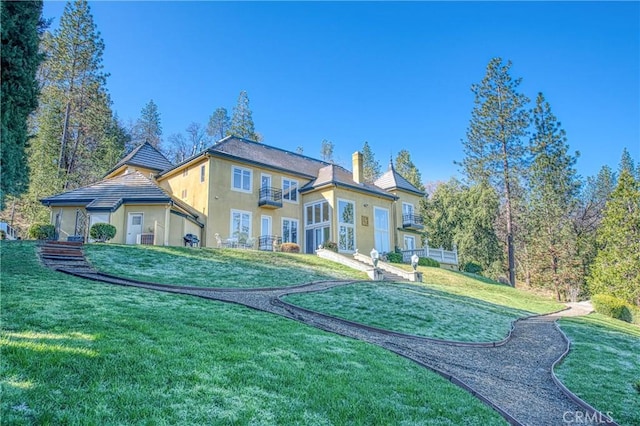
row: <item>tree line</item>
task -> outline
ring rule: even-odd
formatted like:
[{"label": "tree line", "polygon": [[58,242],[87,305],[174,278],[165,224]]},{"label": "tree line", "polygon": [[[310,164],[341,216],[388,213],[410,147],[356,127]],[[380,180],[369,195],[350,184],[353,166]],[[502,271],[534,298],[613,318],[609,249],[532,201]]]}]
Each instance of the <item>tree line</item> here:
[{"label": "tree line", "polygon": [[454,178],[438,186],[422,204],[427,239],[431,245],[449,248],[457,247],[462,266],[495,278],[504,277],[512,285],[519,283],[553,290],[558,300],[574,300],[592,294],[608,294],[638,305],[640,301],[640,167],[636,167],[628,150],[623,151],[619,168],[616,173],[605,165],[596,176],[583,179],[576,173],[575,165],[580,153],[570,151],[566,134],[543,94],[538,92],[533,107],[529,109],[530,99],[518,90],[522,79],[510,76],[511,63],[495,57],[488,64],[484,78],[471,87],[475,99],[463,146],[465,156],[460,163],[463,181]]}]

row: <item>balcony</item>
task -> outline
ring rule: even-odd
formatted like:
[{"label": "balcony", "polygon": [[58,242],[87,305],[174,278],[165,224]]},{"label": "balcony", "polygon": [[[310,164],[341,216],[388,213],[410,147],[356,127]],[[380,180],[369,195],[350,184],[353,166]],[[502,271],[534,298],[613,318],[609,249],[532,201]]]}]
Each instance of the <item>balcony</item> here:
[{"label": "balcony", "polygon": [[402,226],[404,229],[417,230],[421,230],[424,228],[423,224],[423,220],[420,215],[412,214],[403,214]]},{"label": "balcony", "polygon": [[264,235],[259,237],[259,247],[258,245],[259,250],[268,251],[275,251],[274,245],[275,246],[282,244],[282,238],[272,235]]},{"label": "balcony", "polygon": [[282,197],[282,190],[277,188],[269,187],[260,187],[258,206],[261,207],[273,209],[280,208],[283,206]]}]

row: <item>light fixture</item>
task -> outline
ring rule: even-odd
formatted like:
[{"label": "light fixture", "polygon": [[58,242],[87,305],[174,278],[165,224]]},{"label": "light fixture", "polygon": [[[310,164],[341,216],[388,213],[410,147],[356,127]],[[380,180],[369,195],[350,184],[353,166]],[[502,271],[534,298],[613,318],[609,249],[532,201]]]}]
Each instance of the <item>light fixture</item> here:
[{"label": "light fixture", "polygon": [[415,272],[417,270],[418,262],[419,264],[419,259],[418,255],[414,253],[411,257],[411,264]]},{"label": "light fixture", "polygon": [[374,268],[377,268],[377,266],[379,259],[379,255],[378,251],[374,248],[373,248],[370,253],[370,254]]}]

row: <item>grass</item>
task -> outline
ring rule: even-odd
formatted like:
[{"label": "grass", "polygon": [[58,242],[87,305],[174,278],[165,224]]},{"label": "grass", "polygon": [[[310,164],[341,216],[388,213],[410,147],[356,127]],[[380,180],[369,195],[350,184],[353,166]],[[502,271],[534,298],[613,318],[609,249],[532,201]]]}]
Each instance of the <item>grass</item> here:
[{"label": "grass", "polygon": [[285,301],[304,307],[365,324],[411,334],[449,340],[484,342],[501,340],[507,335],[512,321],[520,317],[530,315],[531,312],[499,306],[477,299],[448,293],[430,288],[423,284],[374,283],[373,282],[335,288],[319,293],[294,294],[286,297]]},{"label": "grass", "polygon": [[[2,285],[0,386],[2,391],[1,412],[3,424],[27,425],[32,424],[227,424],[470,424],[506,424],[501,417],[467,393],[426,369],[377,347],[317,330],[289,320],[235,305],[189,297],[102,284],[79,279],[45,269],[36,260],[33,243],[1,243]],[[189,259],[178,256],[174,263]]]},{"label": "grass", "polygon": [[562,319],[559,324],[572,342],[572,349],[568,356],[556,370],[558,376],[566,386],[583,399],[590,402],[595,408],[608,413],[621,425],[640,425],[640,393],[632,386],[640,380],[640,328],[633,325],[598,314],[592,314],[585,317]]},{"label": "grass", "polygon": [[102,272],[130,278],[167,284],[227,288],[275,287],[301,284],[314,281],[356,279],[366,279],[365,274],[332,262],[328,262],[313,255],[265,252],[253,250],[221,249],[147,246],[132,246],[105,244],[93,244],[85,246],[86,256],[93,265]]}]

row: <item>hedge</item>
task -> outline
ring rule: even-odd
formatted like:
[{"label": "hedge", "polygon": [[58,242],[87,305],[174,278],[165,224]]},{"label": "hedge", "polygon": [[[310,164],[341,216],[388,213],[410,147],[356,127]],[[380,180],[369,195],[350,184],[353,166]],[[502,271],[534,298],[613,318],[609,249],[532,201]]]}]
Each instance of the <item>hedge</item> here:
[{"label": "hedge", "polygon": [[50,224],[36,223],[29,228],[28,233],[29,238],[41,240],[53,239],[55,236],[55,227]]},{"label": "hedge", "polygon": [[591,301],[595,310],[599,313],[617,319],[628,322],[632,322],[633,318],[632,319],[631,307],[623,300],[608,295],[599,294],[592,296]]},{"label": "hedge", "polygon": [[109,240],[115,237],[116,233],[116,229],[113,225],[106,223],[96,223],[91,226],[89,234],[90,234],[91,238],[96,240],[99,242],[104,242]]}]

